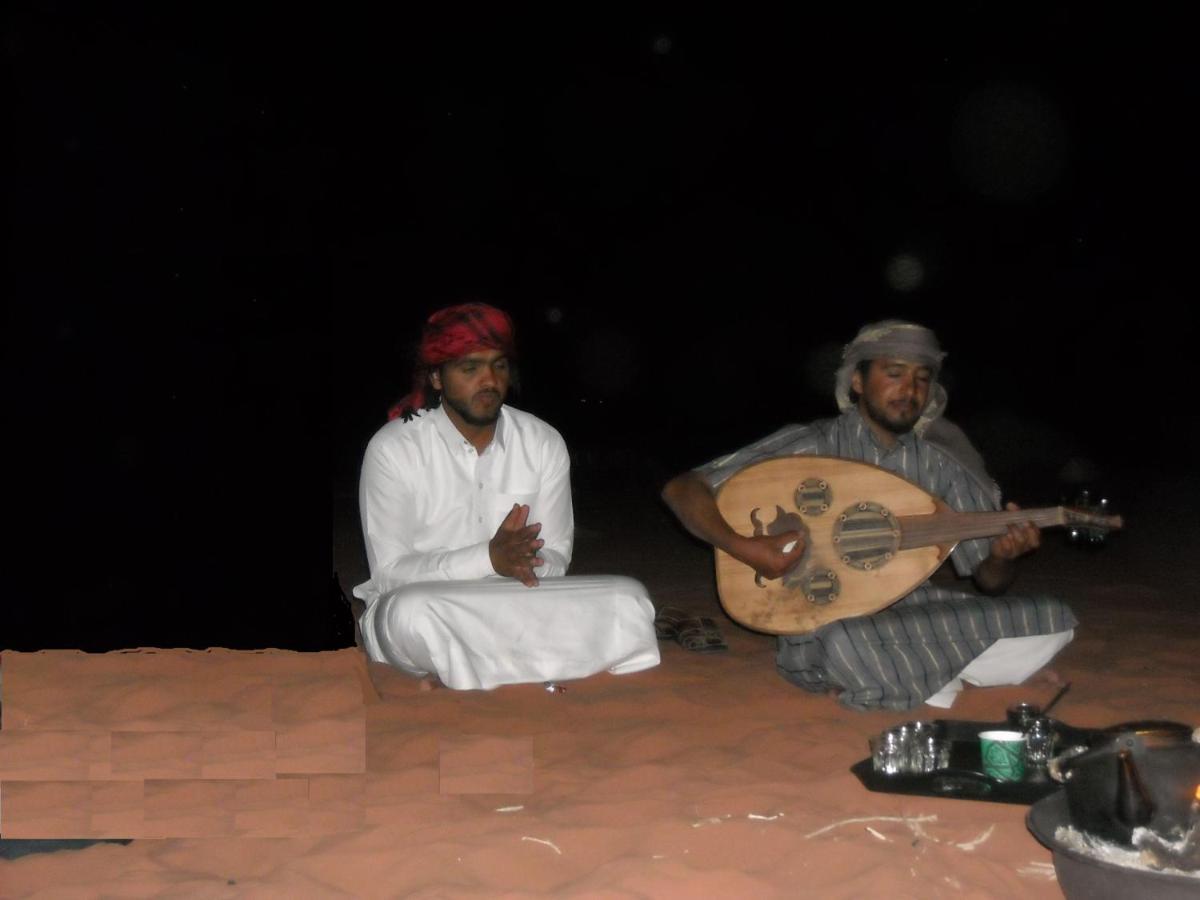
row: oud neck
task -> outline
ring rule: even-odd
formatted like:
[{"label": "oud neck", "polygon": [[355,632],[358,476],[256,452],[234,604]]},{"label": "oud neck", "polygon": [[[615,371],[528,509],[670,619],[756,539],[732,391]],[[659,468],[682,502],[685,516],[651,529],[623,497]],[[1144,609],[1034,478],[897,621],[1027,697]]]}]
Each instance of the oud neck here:
[{"label": "oud neck", "polygon": [[1053,507],[964,514],[946,510],[929,515],[900,517],[901,533],[900,549],[955,543],[962,540],[995,536],[1005,533],[1010,525],[1025,522],[1031,522],[1041,528],[1067,524],[1067,510],[1063,507]]}]

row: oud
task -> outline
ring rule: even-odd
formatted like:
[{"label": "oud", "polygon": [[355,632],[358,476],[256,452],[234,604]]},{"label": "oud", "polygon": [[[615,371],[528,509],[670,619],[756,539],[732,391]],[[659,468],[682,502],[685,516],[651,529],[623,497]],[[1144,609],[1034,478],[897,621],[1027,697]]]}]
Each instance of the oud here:
[{"label": "oud", "polygon": [[913,483],[871,464],[822,456],[794,456],[764,461],[745,468],[723,484],[716,494],[717,507],[732,529],[745,536],[799,532],[805,536],[806,548],[799,564],[781,579],[765,581],[746,565],[718,548],[716,552],[717,585],[721,603],[730,617],[748,628],[772,634],[803,634],[839,619],[880,611],[921,584],[943,563],[959,540],[1003,535],[1010,524],[1029,521],[1042,528],[1069,524],[1104,529],[1122,527],[1122,518],[1061,507],[961,514]]}]

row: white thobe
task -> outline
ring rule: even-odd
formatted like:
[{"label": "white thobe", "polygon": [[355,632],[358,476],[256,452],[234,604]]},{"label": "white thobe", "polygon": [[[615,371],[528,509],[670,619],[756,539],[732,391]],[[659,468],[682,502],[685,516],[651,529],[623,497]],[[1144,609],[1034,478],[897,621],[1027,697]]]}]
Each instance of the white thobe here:
[{"label": "white thobe", "polygon": [[[435,673],[444,684],[458,689],[487,688],[508,684],[583,677],[604,670],[621,673],[647,668],[659,663],[653,606],[644,587],[633,579],[614,576],[566,577],[573,546],[573,520],[567,447],[556,430],[532,415],[506,405],[501,411],[494,438],[481,454],[464,438],[440,407],[405,422],[397,418],[380,429],[368,444],[360,479],[360,510],[371,578],[353,591],[367,606],[359,621],[368,656],[415,674]],[[541,584],[533,588],[494,574],[488,544],[514,503],[530,506],[528,522],[541,524],[543,566],[536,569]]]}]

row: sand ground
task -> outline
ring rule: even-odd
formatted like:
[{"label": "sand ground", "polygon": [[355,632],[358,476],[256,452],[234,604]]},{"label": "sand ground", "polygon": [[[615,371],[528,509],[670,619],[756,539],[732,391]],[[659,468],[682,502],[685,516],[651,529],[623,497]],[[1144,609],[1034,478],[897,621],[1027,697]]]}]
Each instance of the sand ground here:
[{"label": "sand ground", "polygon": [[[415,680],[370,664],[372,689],[363,693],[364,771],[352,776],[358,813],[293,827],[263,811],[258,832],[138,840],[0,861],[0,894],[6,897],[175,896],[453,897],[464,896],[709,897],[749,896],[1060,897],[1049,853],[1027,832],[1023,806],[869,792],[848,769],[866,754],[867,735],[910,718],[1000,719],[1014,700],[1047,701],[1052,685],[966,690],[950,712],[858,713],[790,686],[773,672],[773,639],[738,627],[722,615],[713,589],[711,555],[681,532],[640,484],[609,492],[602,504],[581,496],[575,571],[631,573],[645,582],[656,601],[718,617],[730,647],[726,653],[699,656],[666,642],[660,667],[624,677],[598,675],[549,694],[539,685],[510,686],[489,692],[423,691]],[[1073,686],[1056,711],[1061,720],[1084,727],[1152,717],[1200,724],[1200,618],[1195,604],[1200,578],[1187,550],[1200,535],[1182,513],[1172,521],[1143,514],[1162,507],[1163,497],[1146,495],[1126,529],[1099,552],[1084,552],[1051,535],[1022,572],[1020,588],[1054,591],[1068,597],[1083,624],[1054,667]],[[347,589],[364,574],[352,494],[335,496],[334,562]],[[168,696],[143,683],[129,702],[151,709]],[[322,811],[315,786],[310,788],[308,809]],[[322,658],[348,659],[353,649]]]}]

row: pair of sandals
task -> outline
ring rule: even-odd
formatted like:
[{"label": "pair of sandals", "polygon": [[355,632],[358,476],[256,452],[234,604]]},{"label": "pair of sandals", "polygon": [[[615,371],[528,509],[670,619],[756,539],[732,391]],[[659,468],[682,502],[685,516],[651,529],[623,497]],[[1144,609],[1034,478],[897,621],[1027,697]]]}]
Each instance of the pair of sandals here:
[{"label": "pair of sandals", "polygon": [[700,653],[708,653],[726,650],[728,646],[721,634],[715,621],[711,617],[693,615],[677,607],[668,606],[658,610],[654,620],[656,635],[659,640],[674,640],[687,650]]}]

